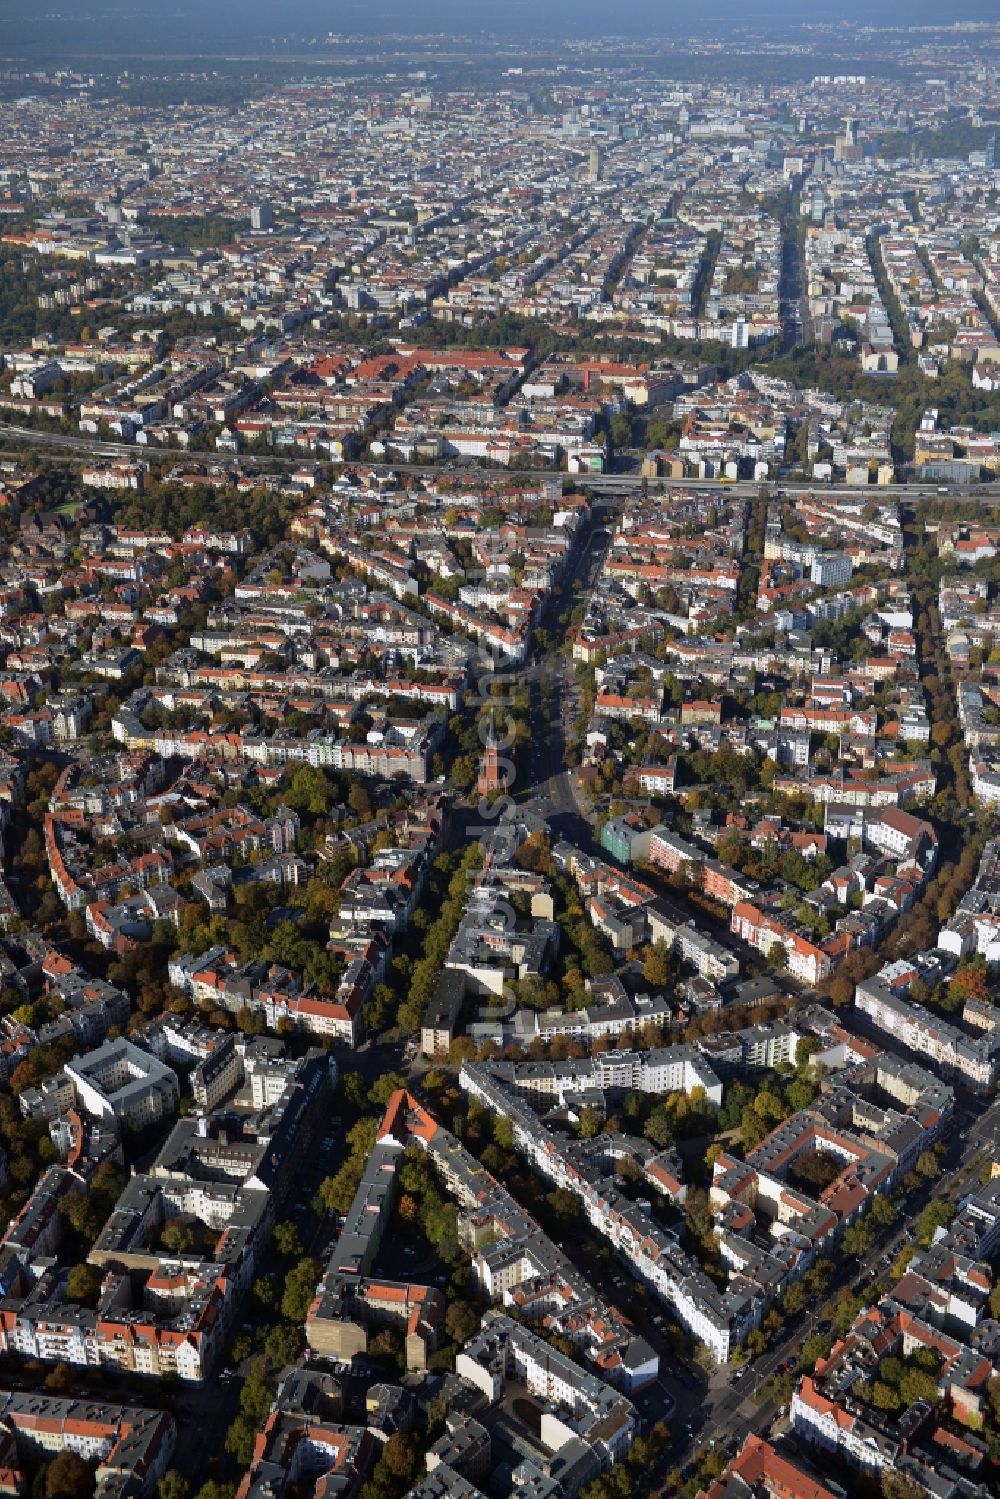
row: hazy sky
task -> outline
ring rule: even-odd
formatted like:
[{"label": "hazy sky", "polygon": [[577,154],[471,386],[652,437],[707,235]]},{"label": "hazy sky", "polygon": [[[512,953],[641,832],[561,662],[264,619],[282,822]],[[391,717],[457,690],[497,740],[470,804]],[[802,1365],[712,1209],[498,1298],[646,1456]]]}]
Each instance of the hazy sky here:
[{"label": "hazy sky", "polygon": [[202,40],[232,47],[285,30],[321,34],[331,31],[375,34],[383,31],[490,30],[502,35],[689,34],[725,23],[810,21],[843,19],[907,24],[962,19],[996,20],[1000,15],[998,0],[954,0],[945,8],[936,0],[837,0],[819,9],[811,0],[698,0],[633,0],[625,7],[603,0],[401,0],[235,0],[60,0],[0,0],[0,56],[20,43],[56,33],[86,50],[88,38],[118,36],[123,51],[133,50],[145,39],[164,46],[172,40],[179,52]]}]

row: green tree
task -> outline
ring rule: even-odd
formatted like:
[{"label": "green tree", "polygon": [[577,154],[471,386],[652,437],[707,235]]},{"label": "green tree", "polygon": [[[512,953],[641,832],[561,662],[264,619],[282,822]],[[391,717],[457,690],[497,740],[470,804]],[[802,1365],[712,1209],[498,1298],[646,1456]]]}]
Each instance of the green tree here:
[{"label": "green tree", "polygon": [[900,1409],[902,1402],[899,1393],[888,1384],[881,1380],[876,1379],[873,1384],[871,1394],[871,1403],[877,1409],[885,1411],[895,1411]]},{"label": "green tree", "polygon": [[448,1336],[458,1345],[462,1345],[479,1330],[481,1319],[481,1309],[474,1304],[462,1301],[454,1301],[446,1310],[445,1325]]},{"label": "green tree", "polygon": [[46,1471],[45,1488],[47,1499],[91,1499],[95,1487],[94,1469],[77,1453],[69,1449],[64,1449],[55,1456]]},{"label": "green tree", "polygon": [[666,1110],[662,1108],[657,1108],[651,1113],[643,1128],[643,1132],[646,1138],[662,1149],[669,1147],[675,1141],[676,1133],[672,1120]]},{"label": "green tree", "polygon": [[805,1372],[814,1367],[818,1360],[826,1356],[830,1346],[830,1339],[822,1333],[812,1333],[803,1341],[800,1358],[800,1362]]},{"label": "green tree", "polygon": [[240,1411],[257,1429],[263,1424],[271,1408],[274,1396],[274,1387],[258,1374],[252,1374],[245,1380],[240,1395]]},{"label": "green tree", "polygon": [[173,1220],[164,1227],[161,1237],[162,1246],[173,1254],[182,1255],[193,1248],[195,1241],[194,1232],[190,1224],[180,1220]]},{"label": "green tree", "polygon": [[796,1316],[804,1310],[809,1303],[809,1296],[806,1288],[801,1281],[797,1281],[788,1287],[783,1300],[784,1309],[789,1316]]},{"label": "green tree", "polygon": [[654,989],[664,989],[669,982],[671,975],[671,956],[665,942],[660,940],[648,949],[643,964],[643,980]]},{"label": "green tree", "polygon": [[919,1368],[910,1367],[906,1369],[900,1380],[899,1391],[902,1403],[907,1406],[916,1401],[923,1401],[934,1405],[939,1397],[937,1379],[931,1374]]},{"label": "green tree", "polygon": [[257,1428],[249,1417],[241,1413],[234,1418],[226,1433],[224,1444],[225,1449],[243,1469],[248,1467],[252,1458],[256,1439]]},{"label": "green tree", "polygon": [[303,1340],[301,1328],[296,1325],[284,1324],[270,1328],[264,1342],[264,1352],[269,1363],[279,1369],[283,1368],[294,1363],[301,1353]]},{"label": "green tree", "polygon": [[838,1303],[834,1311],[832,1319],[834,1330],[839,1337],[845,1336],[852,1326],[863,1305],[862,1300],[858,1297],[847,1296]]},{"label": "green tree", "polygon": [[302,1254],[302,1247],[297,1228],[292,1222],[286,1220],[276,1225],[273,1234],[273,1244],[279,1254],[289,1257]]},{"label": "green tree", "polygon": [[294,772],[284,798],[287,805],[297,812],[315,816],[324,816],[336,800],[336,790],[322,769],[301,765]]},{"label": "green tree", "polygon": [[893,1225],[898,1215],[897,1209],[891,1198],[884,1194],[877,1194],[872,1204],[869,1216],[872,1223],[878,1227],[884,1228]]},{"label": "green tree", "polygon": [[157,1499],[189,1499],[190,1493],[190,1483],[175,1469],[169,1469],[159,1481],[157,1485]]},{"label": "green tree", "polygon": [[95,1307],[100,1293],[103,1272],[98,1267],[85,1262],[72,1267],[67,1278],[66,1289],[67,1299],[72,1302],[90,1307]]},{"label": "green tree", "polygon": [[987,1391],[993,1421],[996,1425],[1000,1425],[1000,1376],[995,1376],[988,1382]]},{"label": "green tree", "polygon": [[196,1494],[194,1499],[235,1499],[235,1484],[222,1484],[215,1478],[211,1478],[203,1484]]},{"label": "green tree", "polygon": [[859,1221],[849,1226],[845,1231],[841,1240],[841,1245],[844,1255],[850,1257],[861,1257],[868,1251],[872,1242],[872,1230],[865,1221]]},{"label": "green tree", "polygon": [[391,1071],[379,1077],[371,1086],[368,1093],[369,1101],[375,1106],[382,1108],[386,1106],[393,1093],[406,1088],[406,1080],[400,1073]]},{"label": "green tree", "polygon": [[752,1105],[747,1105],[742,1111],[739,1128],[741,1140],[745,1150],[750,1150],[760,1143],[769,1132],[768,1127]]},{"label": "green tree", "polygon": [[368,1091],[367,1086],[361,1074],[356,1072],[351,1072],[344,1078],[342,1087],[344,1102],[351,1108],[360,1111],[366,1107],[368,1099]]},{"label": "green tree", "polygon": [[569,1224],[578,1220],[580,1213],[580,1203],[575,1194],[564,1188],[557,1188],[546,1195],[546,1203],[555,1218],[562,1224]]},{"label": "green tree", "polygon": [[282,1314],[291,1321],[303,1322],[315,1295],[315,1291],[322,1272],[322,1264],[313,1258],[305,1257],[299,1261],[286,1277],[281,1306]]},{"label": "green tree", "polygon": [[955,1216],[957,1211],[954,1204],[940,1200],[936,1200],[927,1204],[918,1216],[915,1225],[917,1240],[925,1247],[930,1245],[938,1228],[947,1227]]},{"label": "green tree", "polygon": [[784,1090],[784,1095],[790,1109],[794,1112],[798,1112],[808,1107],[816,1095],[816,1087],[806,1078],[800,1077],[792,1080]]},{"label": "green tree", "polygon": [[753,1107],[760,1117],[771,1127],[778,1124],[787,1117],[788,1111],[779,1095],[766,1087],[759,1092],[754,1102]]}]

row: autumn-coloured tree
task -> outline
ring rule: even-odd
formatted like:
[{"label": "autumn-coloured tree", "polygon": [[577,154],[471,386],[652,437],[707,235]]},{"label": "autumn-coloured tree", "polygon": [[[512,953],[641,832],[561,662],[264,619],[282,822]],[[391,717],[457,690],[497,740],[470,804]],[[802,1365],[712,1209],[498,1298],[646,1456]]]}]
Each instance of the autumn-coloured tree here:
[{"label": "autumn-coloured tree", "polygon": [[972,999],[989,1002],[991,995],[988,975],[985,965],[973,963],[959,968],[949,985],[949,994],[954,996],[962,1003]]}]

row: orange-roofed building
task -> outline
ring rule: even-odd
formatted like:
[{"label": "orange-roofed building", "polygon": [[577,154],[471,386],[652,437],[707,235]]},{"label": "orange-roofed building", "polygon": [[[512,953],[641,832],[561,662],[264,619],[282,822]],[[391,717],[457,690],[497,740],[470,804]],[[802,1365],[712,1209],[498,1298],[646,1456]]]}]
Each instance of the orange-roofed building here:
[{"label": "orange-roofed building", "polygon": [[[697,1499],[732,1499],[738,1494],[774,1496],[779,1499],[843,1499],[844,1490],[839,1487],[831,1487],[788,1458],[760,1436],[752,1433],[746,1440],[741,1450],[724,1471],[708,1488],[700,1491]],[[732,1480],[739,1480],[746,1486],[745,1490]]]}]

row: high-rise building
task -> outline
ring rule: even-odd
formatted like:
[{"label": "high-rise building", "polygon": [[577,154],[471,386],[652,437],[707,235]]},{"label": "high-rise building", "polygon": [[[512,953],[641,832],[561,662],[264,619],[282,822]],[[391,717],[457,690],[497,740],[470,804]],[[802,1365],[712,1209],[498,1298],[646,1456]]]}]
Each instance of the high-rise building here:
[{"label": "high-rise building", "polygon": [[852,117],[846,117],[845,122],[845,127],[843,135],[836,137],[834,155],[836,161],[848,163],[857,162],[862,159],[862,148],[858,135],[858,121]]}]

